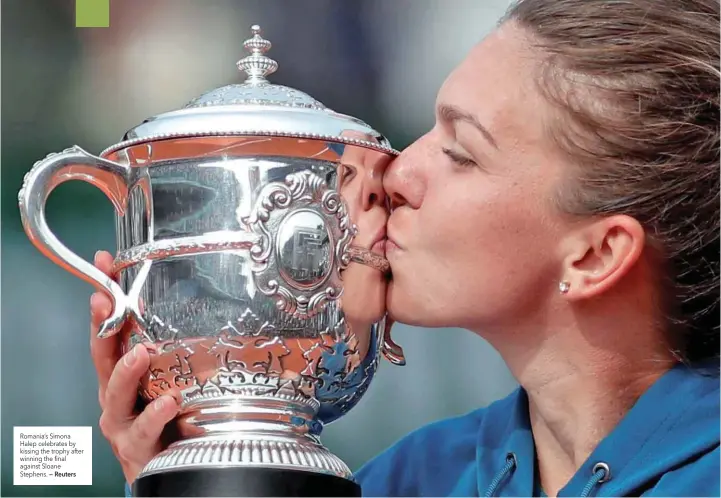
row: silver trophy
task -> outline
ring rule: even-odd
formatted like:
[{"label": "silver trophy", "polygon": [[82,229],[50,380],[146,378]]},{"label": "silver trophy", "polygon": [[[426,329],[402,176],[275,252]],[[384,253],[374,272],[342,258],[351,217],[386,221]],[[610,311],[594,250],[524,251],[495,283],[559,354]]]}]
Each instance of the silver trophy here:
[{"label": "silver trophy", "polygon": [[[36,163],[26,176],[18,199],[26,235],[43,254],[75,275],[106,290],[115,304],[111,316],[100,326],[100,338],[120,333],[125,351],[142,342],[151,351],[151,362],[138,391],[146,402],[170,393],[182,404],[177,421],[179,439],[152,460],[135,480],[133,494],[145,496],[299,496],[353,496],[361,494],[347,465],[319,442],[322,426],[337,419],[356,405],[370,384],[382,355],[395,364],[405,364],[402,350],[390,339],[385,317],[385,299],[388,271],[384,250],[388,204],[380,182],[385,168],[397,154],[386,138],[360,120],[333,111],[299,90],[270,83],[265,77],[277,70],[278,63],[264,55],[272,46],[253,25],[253,36],[243,43],[249,54],[236,64],[247,75],[244,82],[209,91],[179,110],[149,118],[96,157],[75,146]],[[117,252],[111,279],[63,245],[48,228],[44,212],[46,199],[55,186],[69,180],[84,180],[101,189],[116,207]]]}]

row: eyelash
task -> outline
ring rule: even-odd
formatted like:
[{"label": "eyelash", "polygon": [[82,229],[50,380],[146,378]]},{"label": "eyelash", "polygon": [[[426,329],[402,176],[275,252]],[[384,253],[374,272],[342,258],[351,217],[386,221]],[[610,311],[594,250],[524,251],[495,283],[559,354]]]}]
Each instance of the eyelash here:
[{"label": "eyelash", "polygon": [[450,149],[446,148],[442,148],[442,152],[447,156],[455,163],[463,167],[472,167],[477,166],[477,163],[469,158],[468,158],[457,153]]},{"label": "eyelash", "polygon": [[356,173],[355,168],[349,166],[341,163],[341,172],[340,174],[343,185],[349,182],[354,178]]}]

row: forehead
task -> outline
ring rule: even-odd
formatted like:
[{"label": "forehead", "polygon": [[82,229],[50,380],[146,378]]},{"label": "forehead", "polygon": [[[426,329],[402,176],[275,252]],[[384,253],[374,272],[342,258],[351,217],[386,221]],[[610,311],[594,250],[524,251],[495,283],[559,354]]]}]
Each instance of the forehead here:
[{"label": "forehead", "polygon": [[502,142],[514,138],[502,135],[515,134],[528,140],[540,140],[544,113],[548,111],[548,104],[544,102],[535,85],[535,79],[538,73],[538,54],[534,52],[519,29],[511,26],[503,26],[493,32],[473,48],[462,62],[449,76],[444,83],[438,95],[438,103],[450,104],[459,107],[472,114],[494,134]]}]

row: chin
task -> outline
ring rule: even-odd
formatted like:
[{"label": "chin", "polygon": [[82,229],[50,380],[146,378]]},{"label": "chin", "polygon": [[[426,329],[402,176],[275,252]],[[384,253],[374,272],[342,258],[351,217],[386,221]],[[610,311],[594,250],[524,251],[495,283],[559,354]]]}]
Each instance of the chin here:
[{"label": "chin", "polygon": [[388,286],[386,305],[388,314],[393,321],[413,326],[433,328],[450,326],[441,314],[428,307],[427,302],[417,300],[418,296],[404,291],[402,287],[391,281]]},{"label": "chin", "polygon": [[350,320],[368,325],[370,325],[381,321],[386,316],[385,287],[381,287],[383,293],[373,291],[368,293],[364,296],[363,303],[360,307],[353,310],[355,312],[347,313],[346,315]]},{"label": "chin", "polygon": [[341,306],[347,319],[358,326],[366,327],[383,319],[386,314],[386,304],[387,286],[386,277],[376,270],[365,266],[355,264],[344,271],[344,289],[341,301]]}]

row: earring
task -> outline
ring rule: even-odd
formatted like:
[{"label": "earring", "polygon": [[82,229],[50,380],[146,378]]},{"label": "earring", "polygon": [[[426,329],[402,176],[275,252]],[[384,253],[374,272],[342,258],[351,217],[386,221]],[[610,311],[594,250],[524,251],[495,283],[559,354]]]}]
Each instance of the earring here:
[{"label": "earring", "polygon": [[570,289],[570,283],[567,281],[561,281],[559,284],[559,291],[563,294],[567,294]]}]

